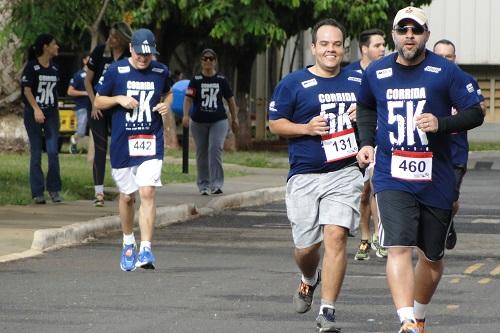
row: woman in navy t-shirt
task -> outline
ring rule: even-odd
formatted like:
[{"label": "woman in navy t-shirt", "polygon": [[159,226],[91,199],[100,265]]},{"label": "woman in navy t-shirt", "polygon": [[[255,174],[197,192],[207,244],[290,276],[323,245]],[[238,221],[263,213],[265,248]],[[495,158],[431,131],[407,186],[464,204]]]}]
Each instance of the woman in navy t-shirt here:
[{"label": "woman in navy t-shirt", "polygon": [[[21,82],[24,106],[24,122],[30,142],[30,168],[29,177],[32,195],[36,204],[45,204],[44,194],[45,184],[53,202],[60,202],[61,180],[58,154],[59,126],[57,84],[59,80],[59,69],[51,60],[58,55],[59,47],[54,37],[49,34],[40,34],[29,51],[28,62],[23,71]],[[41,163],[42,143],[44,139],[48,158],[48,170],[46,180],[44,178]]]}]

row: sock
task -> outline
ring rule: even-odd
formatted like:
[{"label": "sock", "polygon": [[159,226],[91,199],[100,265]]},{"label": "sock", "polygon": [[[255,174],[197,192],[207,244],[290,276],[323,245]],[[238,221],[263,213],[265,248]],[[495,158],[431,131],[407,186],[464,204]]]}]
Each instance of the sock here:
[{"label": "sock", "polygon": [[132,233],[128,235],[127,234],[123,234],[123,243],[126,245],[131,245],[136,243],[135,240],[134,233]]},{"label": "sock", "polygon": [[321,305],[319,310],[319,314],[323,314],[323,310],[324,308],[331,309],[335,310],[335,306],[333,301],[329,301],[324,299],[321,299]]},{"label": "sock", "polygon": [[94,186],[95,190],[95,194],[103,194],[104,192],[104,185],[96,185]]},{"label": "sock", "polygon": [[405,320],[411,320],[415,321],[414,308],[412,307],[403,307],[399,309],[398,308],[397,312],[400,322],[402,322]]},{"label": "sock", "polygon": [[302,278],[301,278],[303,282],[311,286],[314,286],[317,282],[318,278],[318,274],[319,273],[315,272],[314,276],[310,278],[308,278],[303,275],[302,274]]},{"label": "sock", "polygon": [[147,248],[151,249],[151,241],[141,241],[140,246],[140,252],[143,251],[144,248],[149,247]]},{"label": "sock", "polygon": [[415,318],[419,320],[423,320],[425,319],[426,311],[428,304],[423,304],[419,303],[416,301],[414,301],[414,312]]}]

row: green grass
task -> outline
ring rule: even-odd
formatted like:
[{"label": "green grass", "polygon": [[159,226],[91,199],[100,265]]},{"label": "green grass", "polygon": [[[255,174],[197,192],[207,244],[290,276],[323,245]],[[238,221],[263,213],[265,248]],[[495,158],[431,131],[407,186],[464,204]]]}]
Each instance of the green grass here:
[{"label": "green grass", "polygon": [[[31,193],[29,183],[29,153],[18,154],[14,153],[0,153],[1,164],[0,169],[0,205],[12,204],[15,205],[24,205],[32,203]],[[61,195],[65,201],[82,200],[89,200],[93,199],[94,193],[92,175],[92,165],[87,160],[84,154],[79,155],[59,154],[62,185],[62,190]],[[190,174],[182,174],[181,165],[168,163],[162,168],[162,182],[165,184],[195,182],[196,176],[196,171],[194,167],[190,165]],[[114,183],[110,175],[110,166],[108,161],[104,183],[105,187],[114,187]],[[244,175],[244,172],[228,170],[224,176],[231,177]],[[42,156],[42,168],[46,175],[47,165],[47,157],[44,153]]]},{"label": "green grass", "polygon": [[469,143],[469,147],[470,151],[481,151],[496,150],[500,150],[500,143],[498,142],[484,142],[482,143]]}]

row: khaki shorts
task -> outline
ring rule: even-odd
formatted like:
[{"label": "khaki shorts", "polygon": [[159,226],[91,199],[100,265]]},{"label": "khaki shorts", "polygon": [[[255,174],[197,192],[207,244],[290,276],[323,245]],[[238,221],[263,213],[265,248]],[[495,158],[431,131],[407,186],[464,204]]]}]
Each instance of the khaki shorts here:
[{"label": "khaki shorts", "polygon": [[337,225],[352,230],[357,229],[359,224],[359,214],[360,196],[363,186],[363,176],[357,167],[352,166],[333,172],[318,174],[301,174],[292,176],[287,182],[286,197],[287,216],[291,224],[294,243],[297,248],[306,248],[323,241],[323,225],[328,224]]},{"label": "khaki shorts", "polygon": [[158,159],[152,159],[146,161],[139,165],[131,167],[112,169],[112,176],[118,189],[119,189],[120,193],[129,194],[136,192],[140,187],[151,186],[158,187],[162,186],[161,179],[161,173],[163,161]]}]

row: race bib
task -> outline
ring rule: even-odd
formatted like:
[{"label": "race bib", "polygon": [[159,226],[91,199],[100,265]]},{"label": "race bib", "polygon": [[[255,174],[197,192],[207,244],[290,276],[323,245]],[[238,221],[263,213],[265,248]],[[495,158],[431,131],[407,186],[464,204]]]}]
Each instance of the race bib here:
[{"label": "race bib", "polygon": [[156,139],[155,135],[148,135],[142,134],[138,135],[130,136],[128,140],[129,152],[130,156],[156,156]]},{"label": "race bib", "polygon": [[396,150],[392,152],[391,169],[391,173],[392,177],[404,180],[413,181],[432,181],[432,162],[433,152],[412,152]]},{"label": "race bib", "polygon": [[329,163],[344,159],[355,156],[358,151],[358,147],[356,141],[354,131],[354,127],[346,130],[322,136],[322,144],[326,157],[326,162]]}]

